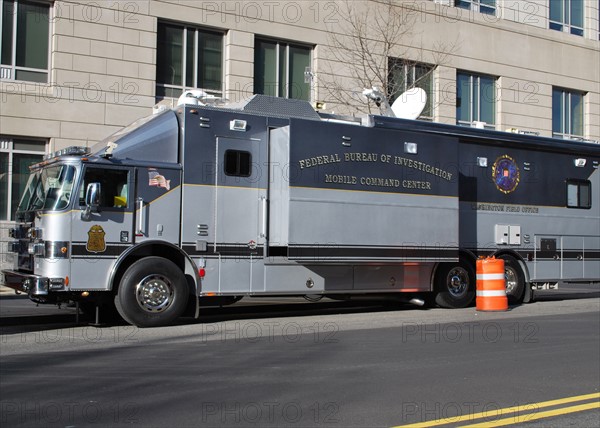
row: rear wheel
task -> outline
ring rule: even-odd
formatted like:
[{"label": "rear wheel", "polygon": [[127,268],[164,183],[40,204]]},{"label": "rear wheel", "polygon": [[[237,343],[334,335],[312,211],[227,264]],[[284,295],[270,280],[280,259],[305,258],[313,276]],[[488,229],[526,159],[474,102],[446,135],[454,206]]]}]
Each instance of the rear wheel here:
[{"label": "rear wheel", "polygon": [[445,263],[440,265],[436,273],[435,280],[436,293],[435,298],[435,303],[441,307],[448,308],[463,308],[469,306],[472,302],[475,296],[475,279],[472,267],[468,263],[462,262],[456,263]]},{"label": "rear wheel", "polygon": [[518,263],[514,258],[507,256],[499,257],[505,261],[505,269],[506,291],[509,303],[514,304],[522,303],[525,292],[525,282],[524,275]]},{"label": "rear wheel", "polygon": [[170,324],[183,314],[188,300],[188,289],[185,277],[182,271],[171,261],[160,257],[148,257],[139,260],[128,268],[122,278],[117,295],[115,297],[115,305],[120,315],[128,322],[139,327],[150,327],[161,326]]}]

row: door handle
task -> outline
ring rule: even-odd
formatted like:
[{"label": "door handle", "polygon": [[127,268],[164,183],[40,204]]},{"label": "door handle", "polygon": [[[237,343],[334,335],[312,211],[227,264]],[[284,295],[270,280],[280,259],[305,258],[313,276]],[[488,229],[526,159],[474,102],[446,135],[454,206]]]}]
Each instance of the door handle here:
[{"label": "door handle", "polygon": [[262,238],[266,238],[267,234],[267,207],[268,201],[266,197],[265,196],[261,196],[262,206],[262,226],[260,236]]},{"label": "door handle", "polygon": [[139,197],[136,200],[137,219],[136,232],[135,230],[136,236],[144,236],[144,232],[146,228],[145,222],[144,209],[144,202],[143,198]]}]

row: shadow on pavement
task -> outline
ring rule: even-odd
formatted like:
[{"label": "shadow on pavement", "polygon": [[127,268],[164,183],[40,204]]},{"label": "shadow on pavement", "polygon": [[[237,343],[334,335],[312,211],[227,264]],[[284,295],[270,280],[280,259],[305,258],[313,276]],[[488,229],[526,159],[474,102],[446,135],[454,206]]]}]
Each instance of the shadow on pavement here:
[{"label": "shadow on pavement", "polygon": [[[327,299],[317,302],[310,302],[299,299],[254,298],[249,297],[231,306],[215,307],[202,307],[200,318],[182,317],[175,325],[183,325],[204,324],[238,320],[278,318],[309,316],[325,316],[329,315],[388,312],[400,310],[422,310],[426,309],[406,303],[394,301],[381,301],[365,300],[339,301]],[[52,305],[36,305],[25,296],[19,295],[0,295],[0,335],[94,325],[95,320],[81,313],[77,324],[75,308],[63,306],[61,310]],[[566,286],[564,290],[536,291],[534,303],[541,302],[600,298],[600,291],[593,288],[569,290]],[[123,320],[108,320],[105,324],[101,312],[99,328],[126,325]]]},{"label": "shadow on pavement", "polygon": [[[333,301],[329,300],[315,303],[305,302],[287,302],[282,299],[275,303],[265,303],[256,298],[250,298],[234,305],[221,307],[201,307],[201,316],[197,319],[190,317],[183,317],[177,321],[175,325],[186,325],[212,323],[234,320],[297,317],[302,316],[323,316],[350,313],[383,312],[404,309],[422,309],[416,306],[404,303],[373,301]],[[0,335],[27,332],[32,332],[80,326],[90,326],[95,322],[94,318],[83,314],[79,315],[79,323],[76,322],[76,313],[75,308],[65,308],[59,309],[54,306],[45,308],[44,313],[39,315],[33,315],[36,304],[20,296],[0,296]],[[4,301],[13,299],[20,299],[22,303],[32,305],[29,310],[21,308],[12,311],[8,315],[2,308]],[[104,322],[101,315],[99,328],[123,325],[128,325],[122,319]]]}]

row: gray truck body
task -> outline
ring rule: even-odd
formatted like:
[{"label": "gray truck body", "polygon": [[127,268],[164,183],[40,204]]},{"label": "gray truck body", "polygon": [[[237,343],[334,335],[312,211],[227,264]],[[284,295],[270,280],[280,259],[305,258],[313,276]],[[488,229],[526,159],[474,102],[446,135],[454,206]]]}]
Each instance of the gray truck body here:
[{"label": "gray truck body", "polygon": [[[202,297],[261,295],[308,295],[348,296],[356,294],[392,295],[437,292],[436,277],[441,267],[465,263],[473,266],[476,257],[492,255],[511,259],[522,274],[528,296],[531,285],[540,287],[560,282],[600,280],[600,149],[599,145],[368,115],[360,121],[318,114],[306,102],[258,96],[236,106],[182,106],[148,118],[110,137],[94,153],[83,156],[60,156],[32,168],[32,175],[59,164],[73,176],[67,205],[21,206],[11,245],[15,260],[14,269],[3,271],[6,285],[28,293],[33,300],[54,303],[82,295],[116,294],[129,266],[146,257],[161,257],[172,261],[183,272],[198,315]],[[103,197],[109,194],[108,187],[121,180],[103,208],[88,210],[87,188],[91,181],[103,182]]]}]

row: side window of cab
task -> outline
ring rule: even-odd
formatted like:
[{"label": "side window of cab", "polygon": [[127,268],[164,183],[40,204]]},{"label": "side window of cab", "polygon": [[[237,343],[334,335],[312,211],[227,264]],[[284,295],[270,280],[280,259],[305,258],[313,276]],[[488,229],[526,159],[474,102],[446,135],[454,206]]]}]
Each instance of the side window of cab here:
[{"label": "side window of cab", "polygon": [[101,189],[101,195],[100,208],[104,210],[117,210],[127,208],[129,201],[129,171],[125,170],[93,167],[87,167],[85,170],[79,196],[79,206],[85,207],[85,196],[87,187],[91,183],[100,183]]}]

